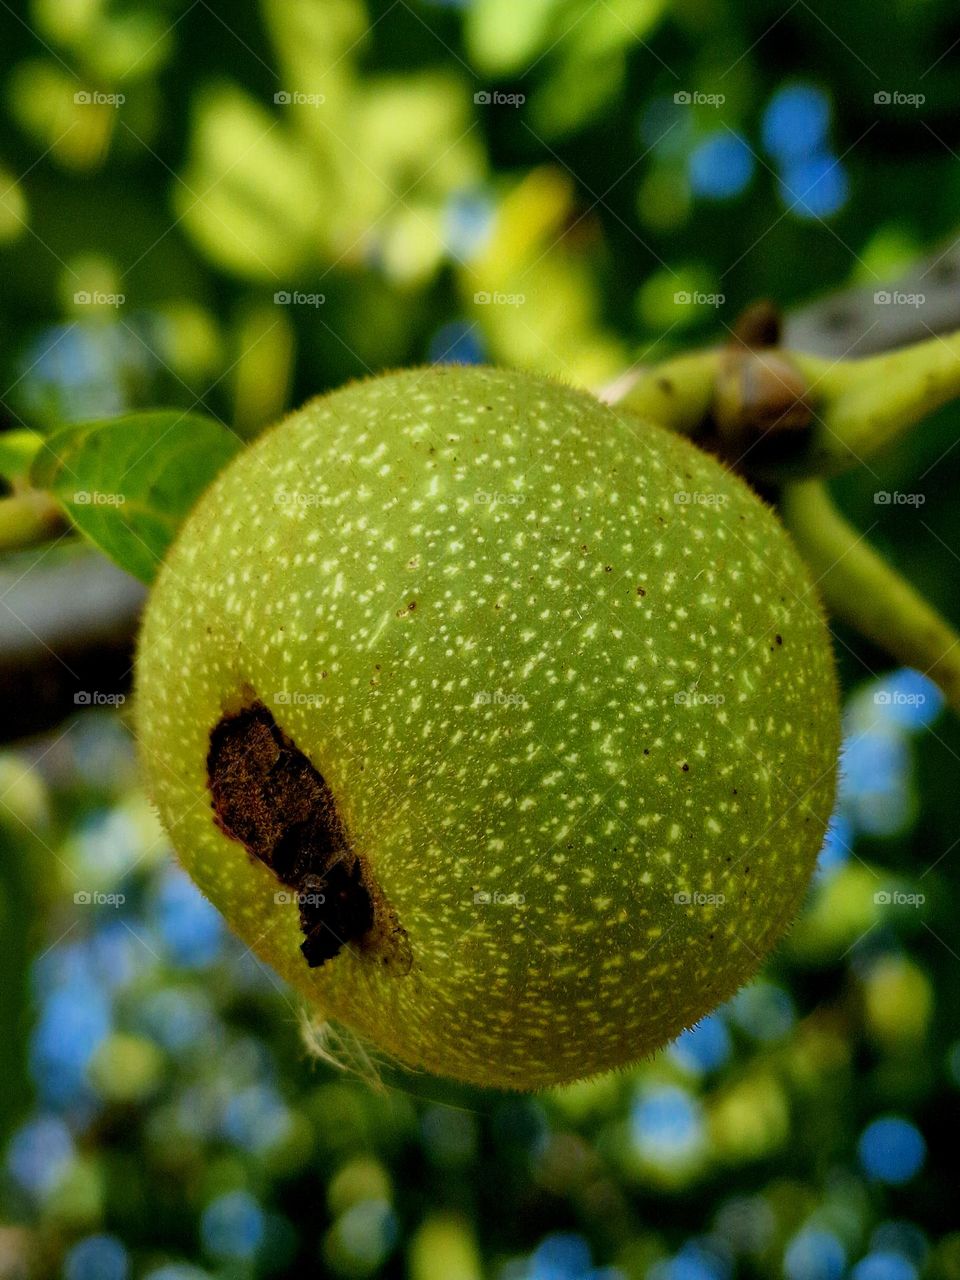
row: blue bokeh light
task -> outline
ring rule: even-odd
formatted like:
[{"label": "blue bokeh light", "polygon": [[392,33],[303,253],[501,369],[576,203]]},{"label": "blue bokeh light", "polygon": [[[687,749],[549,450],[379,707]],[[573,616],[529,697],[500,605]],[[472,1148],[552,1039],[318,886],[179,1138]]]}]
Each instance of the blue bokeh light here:
[{"label": "blue bokeh light", "polygon": [[111,1007],[107,992],[90,981],[76,978],[54,991],[45,1000],[30,1042],[30,1069],[41,1099],[49,1105],[66,1107],[88,1096],[87,1071],[91,1059],[111,1029]]},{"label": "blue bokeh light", "polygon": [[817,876],[824,878],[829,877],[831,873],[847,863],[851,855],[854,839],[854,830],[849,818],[842,814],[837,813],[831,819],[817,863]]},{"label": "blue bokeh light", "polygon": [[786,1249],[783,1266],[787,1280],[839,1280],[846,1267],[846,1253],[839,1239],[831,1232],[806,1227],[793,1237]]},{"label": "blue bokeh light", "polygon": [[138,1027],[163,1047],[175,1053],[201,1047],[217,1038],[218,1026],[211,1002],[204,992],[188,987],[165,987],[147,996],[137,1007],[137,1021]]},{"label": "blue bokeh light", "polygon": [[28,347],[20,361],[23,401],[28,412],[42,421],[74,422],[120,415],[127,407],[127,387],[147,379],[159,365],[152,350],[136,330],[144,328],[142,319],[122,326],[75,322],[48,328]]},{"label": "blue bokeh light", "polygon": [[280,1144],[290,1133],[292,1125],[291,1114],[275,1089],[265,1085],[252,1085],[231,1094],[226,1103],[223,1116],[223,1131],[227,1139],[242,1149],[255,1153],[263,1153]]},{"label": "blue bokeh light", "polygon": [[739,136],[726,130],[710,135],[697,145],[690,156],[688,166],[691,189],[696,196],[716,200],[730,199],[743,192],[752,178],[754,170],[754,158],[745,140]]},{"label": "blue bokeh light", "polygon": [[825,219],[840,211],[847,199],[850,190],[846,173],[838,159],[828,151],[791,161],[784,169],[781,181],[781,196],[790,211],[798,217],[812,219]]},{"label": "blue bokeh light", "polygon": [[495,206],[490,196],[485,193],[476,191],[462,191],[454,194],[449,198],[444,208],[443,225],[443,239],[449,253],[458,259],[467,260],[480,251],[488,239],[494,222]]},{"label": "blue bokeh light", "polygon": [[634,1104],[631,1114],[631,1129],[634,1143],[640,1154],[654,1161],[668,1162],[688,1156],[700,1145],[703,1135],[703,1121],[698,1101],[684,1089],[674,1086],[666,1086],[644,1093]]},{"label": "blue bokeh light", "polygon": [[651,1268],[649,1280],[728,1280],[732,1270],[730,1258],[720,1242],[708,1239],[694,1240],[687,1241],[675,1256],[661,1261]]},{"label": "blue bokeh light", "polygon": [[15,1132],[7,1150],[6,1161],[7,1169],[16,1183],[24,1190],[37,1197],[49,1195],[60,1183],[74,1159],[74,1146],[72,1136],[66,1124],[58,1117],[51,1115],[41,1115],[23,1125]]},{"label": "blue bokeh light", "polygon": [[531,1256],[528,1280],[580,1280],[591,1267],[591,1249],[584,1236],[574,1233],[562,1233],[558,1232],[545,1237]]},{"label": "blue bokeh light", "polygon": [[682,1033],[671,1046],[670,1053],[675,1062],[686,1070],[697,1073],[713,1071],[724,1065],[729,1058],[731,1050],[731,1042],[729,1032],[723,1018],[716,1013],[704,1018],[694,1027]]},{"label": "blue bokeh light", "polygon": [[875,1180],[892,1185],[901,1185],[911,1180],[922,1168],[926,1155],[926,1143],[920,1131],[910,1121],[898,1116],[884,1116],[874,1121],[863,1131],[858,1146],[859,1158],[866,1173]]},{"label": "blue bokeh light", "polygon": [[337,1223],[337,1231],[343,1246],[353,1260],[360,1264],[364,1272],[377,1270],[395,1244],[398,1234],[398,1222],[390,1205],[384,1199],[364,1199],[353,1205],[342,1214]]},{"label": "blue bokeh light", "polygon": [[912,1263],[900,1254],[892,1251],[876,1251],[868,1254],[856,1264],[851,1273],[851,1280],[916,1280],[917,1272]]},{"label": "blue bokeh light", "polygon": [[476,325],[463,319],[445,324],[435,331],[429,342],[427,358],[430,363],[457,364],[471,365],[484,363],[485,357],[485,348],[481,334]]},{"label": "blue bokeh light", "polygon": [[204,1248],[210,1255],[219,1260],[247,1260],[253,1257],[263,1242],[265,1230],[265,1219],[262,1209],[254,1197],[243,1191],[234,1191],[219,1196],[204,1209],[200,1224],[201,1236]]},{"label": "blue bokeh light", "polygon": [[782,1038],[790,1032],[796,1020],[795,1006],[789,993],[780,987],[768,982],[757,981],[744,988],[725,1006],[732,1020],[745,1032],[754,1039],[765,1044]]},{"label": "blue bokeh light", "polygon": [[130,1272],[127,1250],[116,1237],[105,1235],[93,1235],[78,1241],[67,1253],[63,1267],[64,1280],[127,1280]]},{"label": "blue bokeh light", "polygon": [[901,668],[878,681],[873,697],[877,718],[882,723],[911,731],[918,731],[933,723],[943,710],[944,698],[942,692],[930,679],[912,668]]},{"label": "blue bokeh light", "polygon": [[829,99],[821,89],[809,84],[794,84],[779,89],[771,98],[764,112],[761,129],[764,148],[781,163],[787,164],[822,150],[827,140],[831,112]]},{"label": "blue bokeh light", "polygon": [[162,875],[153,904],[152,917],[172,963],[185,968],[206,968],[218,959],[223,948],[224,930],[222,918],[212,904],[208,902],[184,872],[176,867],[172,867]]},{"label": "blue bokeh light", "polygon": [[112,879],[125,871],[138,855],[140,844],[138,830],[131,816],[120,809],[106,807],[91,811],[81,818],[74,834],[78,854],[86,865],[96,867],[98,876]]},{"label": "blue bokeh light", "polygon": [[841,754],[840,795],[844,811],[854,828],[872,835],[889,835],[901,830],[910,808],[910,749],[907,741],[899,730],[878,728],[850,734],[845,738]]}]

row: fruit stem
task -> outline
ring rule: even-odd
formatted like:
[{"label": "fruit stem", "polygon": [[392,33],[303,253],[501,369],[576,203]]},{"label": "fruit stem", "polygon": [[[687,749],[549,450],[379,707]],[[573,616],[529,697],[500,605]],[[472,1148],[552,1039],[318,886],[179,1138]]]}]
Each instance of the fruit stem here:
[{"label": "fruit stem", "polygon": [[913,425],[960,394],[960,331],[896,350],[857,360],[831,362],[818,357],[795,355],[794,360],[812,388],[811,400],[817,417],[804,469],[807,474],[833,474],[854,466],[904,434]]},{"label": "fruit stem", "polygon": [[[781,376],[783,397],[793,388],[789,369],[796,370],[798,401],[810,406],[812,420],[807,438],[786,454],[770,457],[770,451],[747,451],[738,468],[770,481],[838,473],[859,464],[900,437],[929,414],[960,395],[960,335],[959,331],[896,350],[857,360],[832,360],[775,347],[752,358],[769,361],[772,353],[781,358],[785,372]],[[615,403],[711,447],[722,389],[724,348],[716,348],[678,357],[644,370]],[[764,400],[757,404],[756,432],[761,439],[769,433],[769,408]],[[780,427],[789,415],[783,408],[773,426]],[[749,420],[750,403],[742,408]]]},{"label": "fruit stem", "polygon": [[660,364],[645,368],[625,393],[615,401],[616,408],[626,408],[679,434],[693,436],[700,434],[707,426],[715,392],[715,387],[721,364],[722,351],[717,348],[672,358]]},{"label": "fruit stem", "polygon": [[814,576],[814,587],[820,592],[829,612],[893,656],[897,661],[917,669],[937,683],[954,710],[960,711],[960,636],[865,540],[839,513],[822,481],[810,480],[785,485],[781,495],[779,507],[784,522]]}]

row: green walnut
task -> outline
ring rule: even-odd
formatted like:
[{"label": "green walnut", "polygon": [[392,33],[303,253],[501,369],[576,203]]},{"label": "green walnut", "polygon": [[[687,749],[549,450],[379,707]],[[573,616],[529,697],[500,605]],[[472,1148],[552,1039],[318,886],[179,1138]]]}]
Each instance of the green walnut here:
[{"label": "green walnut", "polygon": [[224,470],[189,516],[162,568],[147,610],[138,653],[138,728],[149,789],[183,864],[245,942],[321,1011],[408,1066],[475,1083],[531,1090],[629,1064],[661,1047],[749,980],[798,912],[834,801],[839,724],[833,653],[804,567],[773,513],[742,481],[684,439],[554,381],[488,368],[437,367],[378,376],[315,400],[265,434]]}]

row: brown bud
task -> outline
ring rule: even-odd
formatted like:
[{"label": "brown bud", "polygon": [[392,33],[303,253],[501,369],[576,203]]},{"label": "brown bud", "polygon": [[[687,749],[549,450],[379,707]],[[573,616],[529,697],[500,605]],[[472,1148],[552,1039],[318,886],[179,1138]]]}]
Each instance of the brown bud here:
[{"label": "brown bud", "polygon": [[808,428],[813,418],[805,378],[786,354],[778,350],[756,350],[733,346],[724,356],[716,383],[713,410],[714,423],[721,453],[736,462],[749,452],[752,462],[767,461],[799,443],[799,435]]}]

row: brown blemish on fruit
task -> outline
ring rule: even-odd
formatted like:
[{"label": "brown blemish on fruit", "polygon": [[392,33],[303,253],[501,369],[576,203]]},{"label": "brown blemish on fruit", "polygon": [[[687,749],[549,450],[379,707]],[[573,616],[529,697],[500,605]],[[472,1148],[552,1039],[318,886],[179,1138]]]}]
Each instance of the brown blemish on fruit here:
[{"label": "brown blemish on fruit", "polygon": [[407,973],[411,965],[406,935],[363,860],[351,847],[331,789],[309,760],[283,732],[265,705],[257,699],[241,709],[228,711],[212,729],[207,760],[208,781],[216,824],[273,872],[299,906],[303,956],[312,969],[336,957],[346,945]]}]

